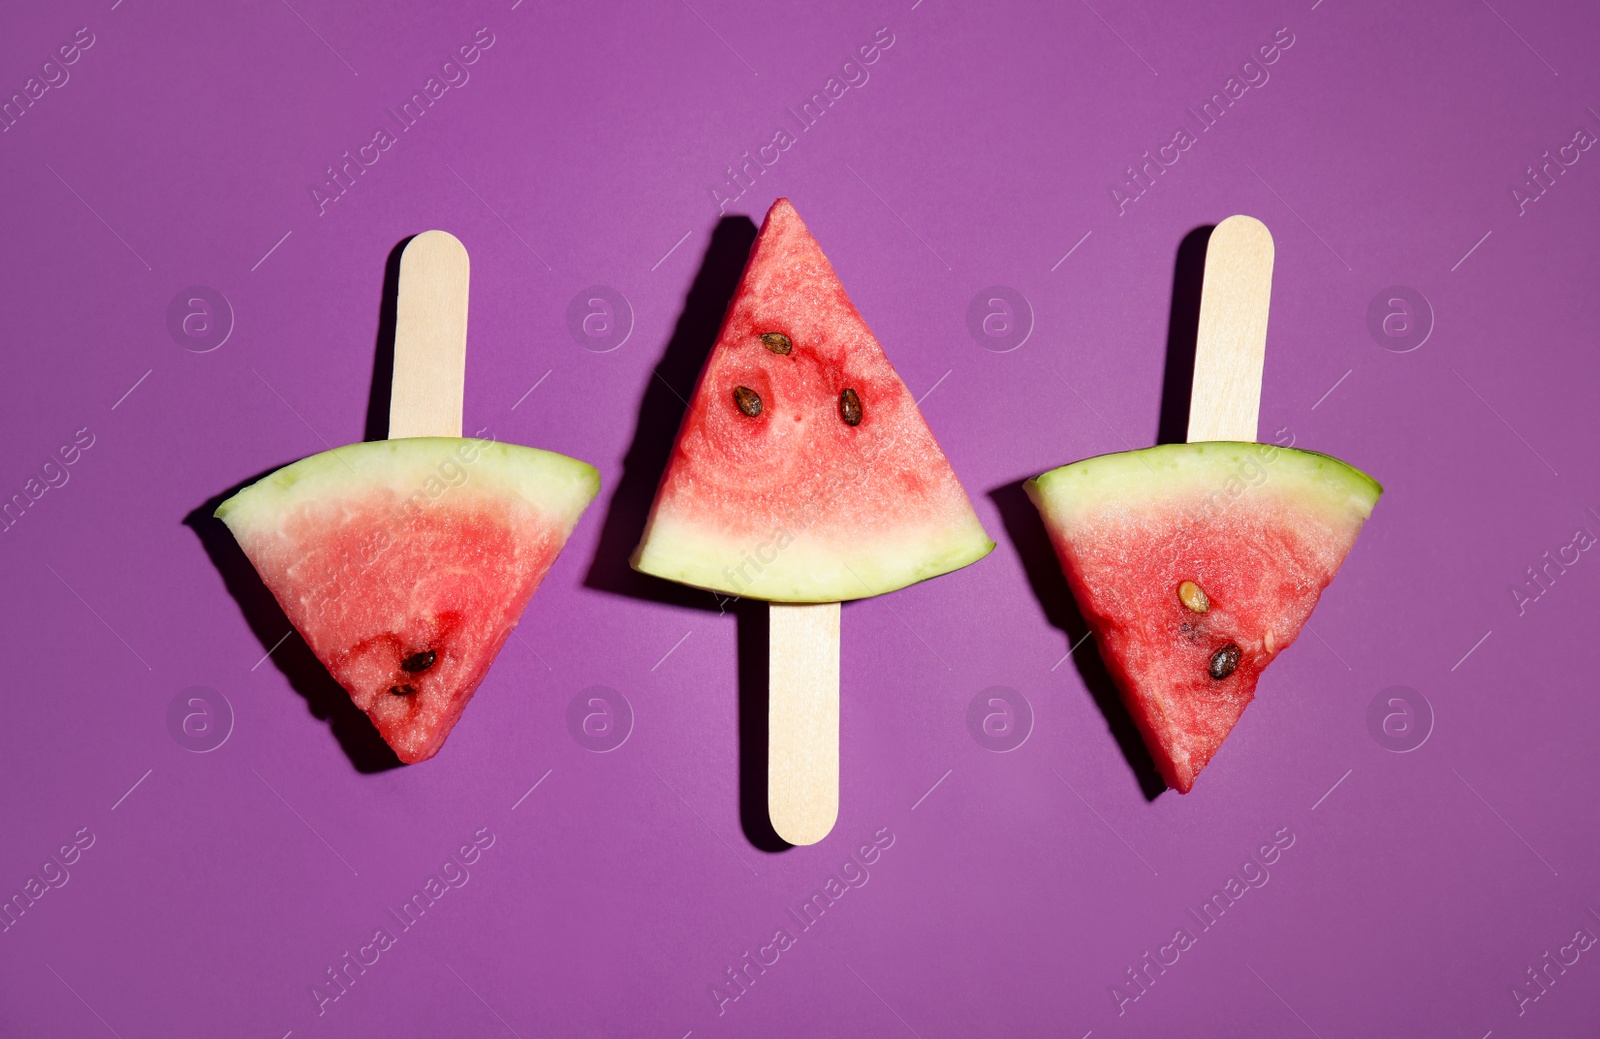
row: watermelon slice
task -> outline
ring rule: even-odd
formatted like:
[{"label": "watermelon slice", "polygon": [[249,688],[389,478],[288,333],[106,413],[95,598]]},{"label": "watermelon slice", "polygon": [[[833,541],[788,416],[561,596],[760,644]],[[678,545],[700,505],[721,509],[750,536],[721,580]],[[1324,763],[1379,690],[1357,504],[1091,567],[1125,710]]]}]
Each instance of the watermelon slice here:
[{"label": "watermelon slice", "polygon": [[1187,793],[1253,697],[1259,675],[1299,634],[1323,590],[1332,580],[1383,489],[1371,477],[1325,454],[1252,443],[1207,442],[1173,445],[1097,457],[1055,469],[1027,482],[1026,490],[1042,515],[1066,577],[1108,667],[1167,785]]},{"label": "watermelon slice", "polygon": [[318,454],[278,470],[223,502],[216,511],[311,649],[372,721],[403,763],[430,758],[441,746],[599,486],[597,470],[584,463],[552,452],[476,439],[415,438],[361,443]]},{"label": "watermelon slice", "polygon": [[632,565],[643,572],[731,595],[782,602],[833,602],[875,595],[969,565],[995,547],[913,399],[844,290],[831,264],[788,200],[778,198],[767,215],[688,408]]}]

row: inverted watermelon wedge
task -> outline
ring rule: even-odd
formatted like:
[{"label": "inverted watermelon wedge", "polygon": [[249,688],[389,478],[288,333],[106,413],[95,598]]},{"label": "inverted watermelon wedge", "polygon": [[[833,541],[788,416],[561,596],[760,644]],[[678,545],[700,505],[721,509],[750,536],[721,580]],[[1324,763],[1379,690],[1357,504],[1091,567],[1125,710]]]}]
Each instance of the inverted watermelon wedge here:
[{"label": "inverted watermelon wedge", "polygon": [[411,764],[437,753],[599,486],[595,468],[557,453],[477,439],[416,438],[362,443],[311,456],[275,472],[231,497],[216,510],[312,651],[369,717],[401,761]]},{"label": "inverted watermelon wedge", "polygon": [[767,215],[688,408],[632,565],[643,572],[732,595],[783,602],[833,602],[875,595],[969,565],[995,547],[914,401],[843,288],[831,264],[788,200],[778,198]]},{"label": "inverted watermelon wedge", "polygon": [[1371,477],[1331,457],[1307,451],[1250,443],[1208,442],[1164,446],[1092,458],[1047,472],[1024,485],[1045,521],[1065,575],[1102,655],[1167,785],[1187,793],[1253,697],[1259,675],[1296,637],[1344,559],[1383,489]]}]

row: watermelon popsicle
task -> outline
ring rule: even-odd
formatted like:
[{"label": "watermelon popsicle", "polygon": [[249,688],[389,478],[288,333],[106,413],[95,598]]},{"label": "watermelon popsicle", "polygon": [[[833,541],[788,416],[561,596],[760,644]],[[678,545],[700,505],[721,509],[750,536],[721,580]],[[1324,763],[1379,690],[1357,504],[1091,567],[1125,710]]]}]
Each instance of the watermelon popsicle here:
[{"label": "watermelon popsicle", "polygon": [[813,844],[829,833],[838,813],[839,603],[884,593],[971,564],[995,547],[909,392],[846,293],[827,257],[788,200],[779,198],[768,212],[687,409],[632,566],[643,572],[736,597],[770,601],[768,809],[776,833],[791,844]]},{"label": "watermelon popsicle", "polygon": [[444,231],[428,231],[409,241],[401,257],[388,439],[332,449],[287,466],[238,492],[216,510],[309,647],[406,765],[437,753],[599,486],[595,468],[554,452],[462,436],[469,262],[462,243]]},{"label": "watermelon popsicle", "polygon": [[1222,220],[1207,244],[1187,442],[1087,459],[1043,474],[1025,485],[1044,520],[1074,596],[1126,705],[1167,785],[1185,794],[1251,702],[1260,674],[1296,637],[1343,561],[1383,489],[1371,477],[1325,454],[1256,443],[1274,246],[1265,225],[1245,215]]}]

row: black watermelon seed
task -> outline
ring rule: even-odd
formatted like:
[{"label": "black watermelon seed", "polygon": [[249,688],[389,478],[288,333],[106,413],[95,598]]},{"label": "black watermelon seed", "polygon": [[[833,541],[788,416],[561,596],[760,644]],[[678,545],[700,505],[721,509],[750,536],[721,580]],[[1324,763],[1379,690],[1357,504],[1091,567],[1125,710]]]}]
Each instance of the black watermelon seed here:
[{"label": "black watermelon seed", "polygon": [[759,395],[754,391],[744,386],[736,386],[733,392],[733,398],[740,411],[747,416],[753,418],[757,417],[762,413],[763,403]]},{"label": "black watermelon seed", "polygon": [[858,426],[862,420],[863,414],[861,402],[858,395],[854,389],[847,388],[841,392],[839,400],[839,408],[840,414],[846,424],[853,427]]},{"label": "black watermelon seed", "polygon": [[1228,643],[1216,651],[1210,659],[1208,670],[1211,677],[1219,681],[1227,678],[1236,670],[1241,658],[1241,650],[1236,644]]},{"label": "black watermelon seed", "polygon": [[777,332],[762,333],[759,337],[768,350],[776,354],[787,355],[792,351],[792,342],[787,335]]},{"label": "black watermelon seed", "polygon": [[415,693],[414,687],[409,684],[393,685],[389,691],[392,695],[401,696],[409,696]]},{"label": "black watermelon seed", "polygon": [[436,660],[436,651],[428,650],[409,655],[402,660],[401,665],[402,669],[409,673],[416,673],[425,671],[432,667]]}]

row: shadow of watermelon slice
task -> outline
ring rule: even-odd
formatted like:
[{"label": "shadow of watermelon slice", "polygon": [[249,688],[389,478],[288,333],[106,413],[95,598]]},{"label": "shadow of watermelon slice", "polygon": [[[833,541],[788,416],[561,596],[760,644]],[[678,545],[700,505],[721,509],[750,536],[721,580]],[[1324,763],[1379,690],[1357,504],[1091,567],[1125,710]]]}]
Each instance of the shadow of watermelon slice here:
[{"label": "shadow of watermelon slice", "polygon": [[[1017,552],[1028,579],[1029,585],[1049,623],[1064,633],[1067,648],[1077,647],[1071,654],[1071,663],[1095,702],[1147,801],[1152,801],[1167,788],[1093,640],[1086,638],[1089,628],[1078,609],[1038,511],[1023,489],[1024,479],[991,490],[989,496],[998,509],[1006,534]],[[1067,666],[1063,662],[1056,670],[1058,677]]]},{"label": "shadow of watermelon slice", "polygon": [[623,460],[622,474],[607,502],[599,539],[584,579],[586,587],[628,597],[732,615],[737,623],[739,810],[742,832],[753,847],[766,852],[781,852],[791,847],[773,830],[767,812],[768,616],[766,602],[743,602],[641,574],[628,565],[628,558],[638,542],[696,381],[718,333],[758,232],[755,224],[747,216],[729,216],[718,220],[673,330],[653,368],[638,408],[634,433]]},{"label": "shadow of watermelon slice", "polygon": [[607,502],[599,539],[584,580],[586,587],[628,597],[704,610],[727,611],[725,597],[639,573],[629,565],[629,558],[638,543],[701,370],[718,335],[726,310],[736,290],[758,230],[748,216],[729,216],[718,220],[672,333],[654,366],[638,406],[634,433],[623,459],[622,474]]}]

